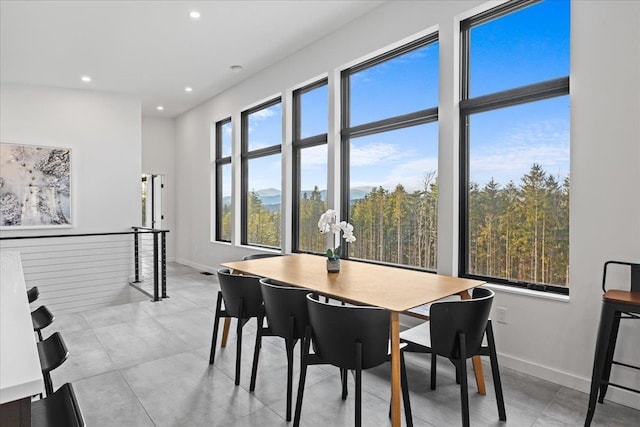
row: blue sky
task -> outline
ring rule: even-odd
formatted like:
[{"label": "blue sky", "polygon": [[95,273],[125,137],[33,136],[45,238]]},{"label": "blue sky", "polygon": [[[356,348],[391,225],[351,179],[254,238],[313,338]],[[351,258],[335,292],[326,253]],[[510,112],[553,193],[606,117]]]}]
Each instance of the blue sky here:
[{"label": "blue sky", "polygon": [[[569,75],[569,0],[548,0],[518,12],[473,28],[471,35],[471,97]],[[512,179],[516,184],[535,162],[562,181],[569,174],[569,98],[565,96],[474,115],[471,119],[470,158],[470,179],[482,186],[492,178],[503,185]],[[438,44],[436,43],[354,74],[351,80],[351,124],[356,125],[436,106],[438,102]],[[425,176],[437,170],[438,124],[432,123],[351,140],[351,187],[380,185],[391,190],[399,183],[409,190],[420,189]],[[274,106],[250,116],[250,149],[279,144],[281,140],[281,106]],[[302,137],[327,132],[327,86],[303,95]],[[306,190],[317,184],[322,189],[326,188],[326,146],[303,150],[302,187]],[[280,169],[279,156],[252,161],[250,171],[250,189],[280,188]]]}]

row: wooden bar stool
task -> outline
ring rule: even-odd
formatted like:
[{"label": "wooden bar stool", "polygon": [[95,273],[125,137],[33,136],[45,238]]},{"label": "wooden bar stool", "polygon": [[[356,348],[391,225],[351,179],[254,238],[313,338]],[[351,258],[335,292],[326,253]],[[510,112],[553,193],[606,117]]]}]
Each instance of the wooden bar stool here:
[{"label": "wooden bar stool", "polygon": [[[614,261],[609,261],[604,264],[603,282],[602,286],[604,291],[601,316],[595,352],[587,417],[585,421],[585,427],[590,426],[596,407],[596,399],[602,404],[609,386],[620,388],[640,394],[640,390],[609,382],[611,370],[613,364],[628,368],[640,370],[640,366],[635,366],[613,360],[620,321],[625,319],[640,320],[640,264],[634,263]],[[607,267],[611,264],[630,266],[631,291],[619,290],[606,290],[606,283]]]}]

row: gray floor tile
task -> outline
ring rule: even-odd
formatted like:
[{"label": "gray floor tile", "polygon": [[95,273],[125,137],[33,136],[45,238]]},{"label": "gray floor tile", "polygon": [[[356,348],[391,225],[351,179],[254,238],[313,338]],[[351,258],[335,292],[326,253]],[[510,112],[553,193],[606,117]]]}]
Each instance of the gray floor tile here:
[{"label": "gray floor tile", "polygon": [[141,427],[154,426],[151,420],[137,398],[119,372],[115,371],[73,382],[73,386],[87,426],[112,427],[132,426]]},{"label": "gray floor tile", "polygon": [[138,303],[140,309],[150,316],[152,317],[162,315],[177,313],[185,311],[199,307],[199,306],[187,298],[181,297],[178,295],[174,295],[161,301],[153,301],[149,300]]},{"label": "gray floor tile", "polygon": [[104,348],[98,340],[92,329],[87,331],[71,334],[64,334],[63,339],[69,351],[69,357],[63,364],[54,370],[51,374],[54,385],[59,386],[66,382],[72,382],[84,378],[90,377],[114,370],[115,366]]},{"label": "gray floor tile", "polygon": [[188,349],[196,349],[210,344],[214,315],[207,310],[196,306],[193,308],[185,311],[164,315],[160,315],[153,318],[186,343]]},{"label": "gray floor tile", "polygon": [[46,328],[42,331],[45,338],[54,332],[59,331],[64,336],[65,340],[69,335],[89,330],[91,327],[82,313],[67,313],[59,314],[53,313],[55,317],[54,322],[51,326]]},{"label": "gray floor tile", "polygon": [[89,325],[93,328],[100,328],[105,326],[109,326],[121,324],[126,324],[150,318],[150,316],[144,311],[139,308],[138,303],[130,303],[115,306],[91,310],[82,313]]},{"label": "gray floor tile", "polygon": [[94,329],[95,334],[116,367],[120,368],[182,352],[190,345],[164,327],[161,323],[149,316],[129,323],[119,324]]},{"label": "gray floor tile", "polygon": [[200,358],[190,353],[182,353],[163,359],[156,360],[125,369],[123,374],[154,422],[158,426],[217,425],[232,422],[264,407],[260,401],[241,387],[236,387],[231,379],[215,368],[210,366]]}]

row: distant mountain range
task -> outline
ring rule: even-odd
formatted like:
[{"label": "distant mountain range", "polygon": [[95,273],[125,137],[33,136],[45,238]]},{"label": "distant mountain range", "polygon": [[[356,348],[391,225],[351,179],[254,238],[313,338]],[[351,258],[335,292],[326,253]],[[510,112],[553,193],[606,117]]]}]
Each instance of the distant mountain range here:
[{"label": "distant mountain range", "polygon": [[[273,188],[268,188],[255,191],[258,197],[264,206],[270,210],[276,210],[280,208],[281,200],[281,191]],[[363,198],[372,191],[375,187],[365,186],[361,186],[359,187],[354,187],[350,189],[350,201],[352,202]],[[223,197],[223,205],[228,206],[231,202],[231,196]],[[326,200],[326,190],[320,190],[322,200]],[[303,190],[302,193],[310,196],[313,190]]]}]

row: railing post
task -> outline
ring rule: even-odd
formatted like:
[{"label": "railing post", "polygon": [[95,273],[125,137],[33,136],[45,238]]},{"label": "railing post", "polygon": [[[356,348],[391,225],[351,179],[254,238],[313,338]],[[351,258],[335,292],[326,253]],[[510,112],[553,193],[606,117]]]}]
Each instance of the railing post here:
[{"label": "railing post", "polygon": [[134,228],[134,268],[135,272],[134,283],[139,283],[140,281],[140,268],[139,245],[139,233],[137,228]]},{"label": "railing post", "polygon": [[161,274],[162,294],[162,298],[167,298],[166,289],[166,232],[162,230],[161,235]]},{"label": "railing post", "polygon": [[159,244],[158,239],[158,232],[153,231],[153,260],[154,282],[154,301],[160,301],[161,299],[160,295],[158,271],[158,253],[159,255],[158,248]]}]

